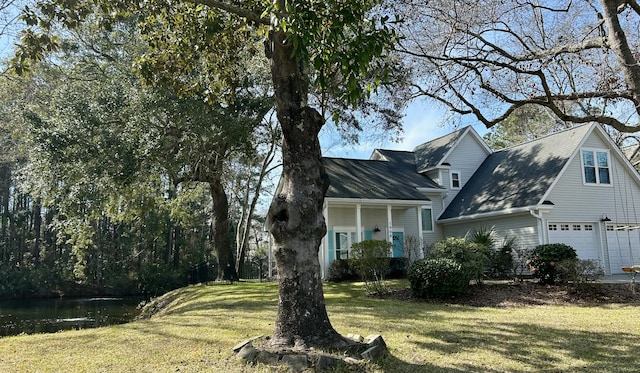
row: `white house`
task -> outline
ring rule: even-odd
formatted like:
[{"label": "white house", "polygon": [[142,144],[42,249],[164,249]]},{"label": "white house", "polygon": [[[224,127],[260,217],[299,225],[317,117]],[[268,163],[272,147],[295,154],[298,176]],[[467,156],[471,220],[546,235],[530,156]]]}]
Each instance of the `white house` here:
[{"label": "white house", "polygon": [[411,151],[374,150],[369,160],[333,158],[322,158],[331,182],[324,203],[324,213],[328,229],[319,254],[324,275],[332,260],[349,257],[351,243],[366,239],[385,239],[394,243],[393,256],[403,256],[402,244],[406,236],[420,236],[427,245],[449,236],[463,236],[479,226],[493,227],[502,238],[516,237],[518,245],[532,248],[543,243],[565,243],[575,248],[580,258],[599,260],[606,273],[621,273],[621,267],[640,263],[640,176],[599,124],[577,126],[524,144],[493,152],[471,126],[418,146]]}]

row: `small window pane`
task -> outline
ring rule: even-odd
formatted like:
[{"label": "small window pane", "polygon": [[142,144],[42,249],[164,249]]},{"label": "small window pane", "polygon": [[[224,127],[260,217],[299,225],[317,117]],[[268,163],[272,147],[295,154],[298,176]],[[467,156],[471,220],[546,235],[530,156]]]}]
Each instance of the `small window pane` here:
[{"label": "small window pane", "polygon": [[598,167],[608,167],[608,160],[607,153],[605,152],[597,152]]},{"label": "small window pane", "polygon": [[422,230],[425,231],[433,231],[432,212],[432,210],[430,209],[423,208],[422,211]]},{"label": "small window pane", "polygon": [[573,226],[573,230],[576,231],[580,231],[581,229],[581,225],[577,224],[574,224]]},{"label": "small window pane", "polygon": [[563,231],[568,231],[569,229],[569,225],[567,224],[561,224],[560,229]]},{"label": "small window pane", "polygon": [[601,168],[598,170],[599,182],[602,184],[610,184],[609,168]]},{"label": "small window pane", "polygon": [[584,168],[585,180],[586,183],[596,183],[596,172],[595,167],[589,167],[585,166]]},{"label": "small window pane", "polygon": [[594,158],[593,153],[592,151],[584,151],[582,152],[583,158],[583,165],[586,166],[595,166]]},{"label": "small window pane", "polygon": [[459,173],[452,173],[452,187],[455,188],[460,188],[460,178]]},{"label": "small window pane", "polygon": [[584,228],[585,228],[586,231],[592,231],[593,229],[593,225],[589,224],[585,224]]}]

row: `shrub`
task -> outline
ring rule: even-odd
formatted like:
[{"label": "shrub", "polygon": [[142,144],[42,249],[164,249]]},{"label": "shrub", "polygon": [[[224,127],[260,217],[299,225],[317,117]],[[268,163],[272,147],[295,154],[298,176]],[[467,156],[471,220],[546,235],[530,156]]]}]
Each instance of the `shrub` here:
[{"label": "shrub", "polygon": [[356,271],[365,282],[365,287],[369,294],[380,294],[386,292],[385,276],[389,269],[390,260],[389,255],[392,245],[390,242],[383,240],[367,240],[352,244],[351,248],[353,257],[353,264]]},{"label": "shrub", "polygon": [[465,238],[455,238],[451,237],[435,243],[434,252],[431,258],[446,258],[451,259],[459,263],[464,271],[468,273],[469,278],[480,282],[482,278],[485,269],[488,262],[488,248],[482,245],[474,243]]},{"label": "shrub", "polygon": [[354,281],[360,279],[355,269],[352,264],[352,260],[342,259],[336,259],[330,264],[327,275],[327,281],[332,282]]},{"label": "shrub", "polygon": [[554,284],[556,280],[556,267],[561,261],[569,259],[576,259],[577,255],[575,251],[572,247],[565,244],[557,243],[553,244],[547,244],[536,246],[530,255],[528,265],[535,277],[539,279],[542,284]]},{"label": "shrub", "polygon": [[408,272],[408,277],[413,294],[418,297],[423,298],[443,298],[465,292],[468,288],[470,279],[469,272],[464,269],[462,264],[455,260],[450,258],[431,258],[414,261],[410,266]]},{"label": "shrub", "polygon": [[514,266],[514,259],[513,255],[516,239],[514,238],[509,238],[504,242],[500,248],[494,250],[490,250],[489,255],[488,273],[493,277],[509,277],[513,274]]},{"label": "shrub", "polygon": [[487,258],[486,268],[484,270],[487,275],[491,277],[509,277],[513,271],[513,252],[516,240],[514,237],[505,239],[501,247],[497,247],[499,239],[496,236],[495,227],[481,226],[470,231],[467,236],[471,241],[484,247]]},{"label": "shrub", "polygon": [[515,278],[523,279],[528,271],[530,271],[529,264],[529,259],[531,256],[532,249],[522,246],[513,248],[512,254],[513,253],[512,257],[513,259],[512,270]]},{"label": "shrub", "polygon": [[556,265],[556,282],[568,282],[574,285],[580,285],[591,282],[595,282],[601,279],[604,275],[604,271],[597,260],[565,259]]}]

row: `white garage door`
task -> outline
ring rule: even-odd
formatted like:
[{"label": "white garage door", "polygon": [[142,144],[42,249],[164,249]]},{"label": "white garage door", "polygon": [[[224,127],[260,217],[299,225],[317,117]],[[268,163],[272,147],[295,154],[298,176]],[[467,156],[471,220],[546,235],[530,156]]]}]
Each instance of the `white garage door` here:
[{"label": "white garage door", "polygon": [[562,222],[558,223],[548,223],[549,239],[549,243],[563,243],[575,248],[578,258],[585,259],[600,260],[602,265],[602,262],[599,253],[599,242],[597,238],[596,225],[593,223],[566,223]]},{"label": "white garage door", "polygon": [[637,264],[640,264],[640,230],[638,224],[607,224],[607,242],[611,273],[622,273],[621,268]]}]

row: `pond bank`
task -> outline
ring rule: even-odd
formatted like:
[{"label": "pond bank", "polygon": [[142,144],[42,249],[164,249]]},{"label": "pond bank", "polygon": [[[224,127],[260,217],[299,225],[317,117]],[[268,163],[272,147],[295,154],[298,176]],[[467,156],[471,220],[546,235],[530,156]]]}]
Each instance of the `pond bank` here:
[{"label": "pond bank", "polygon": [[74,330],[126,323],[134,319],[139,313],[138,305],[145,298],[139,297],[84,297],[82,298],[52,298],[0,300],[0,337],[19,334],[48,333],[57,332],[63,330]]}]

